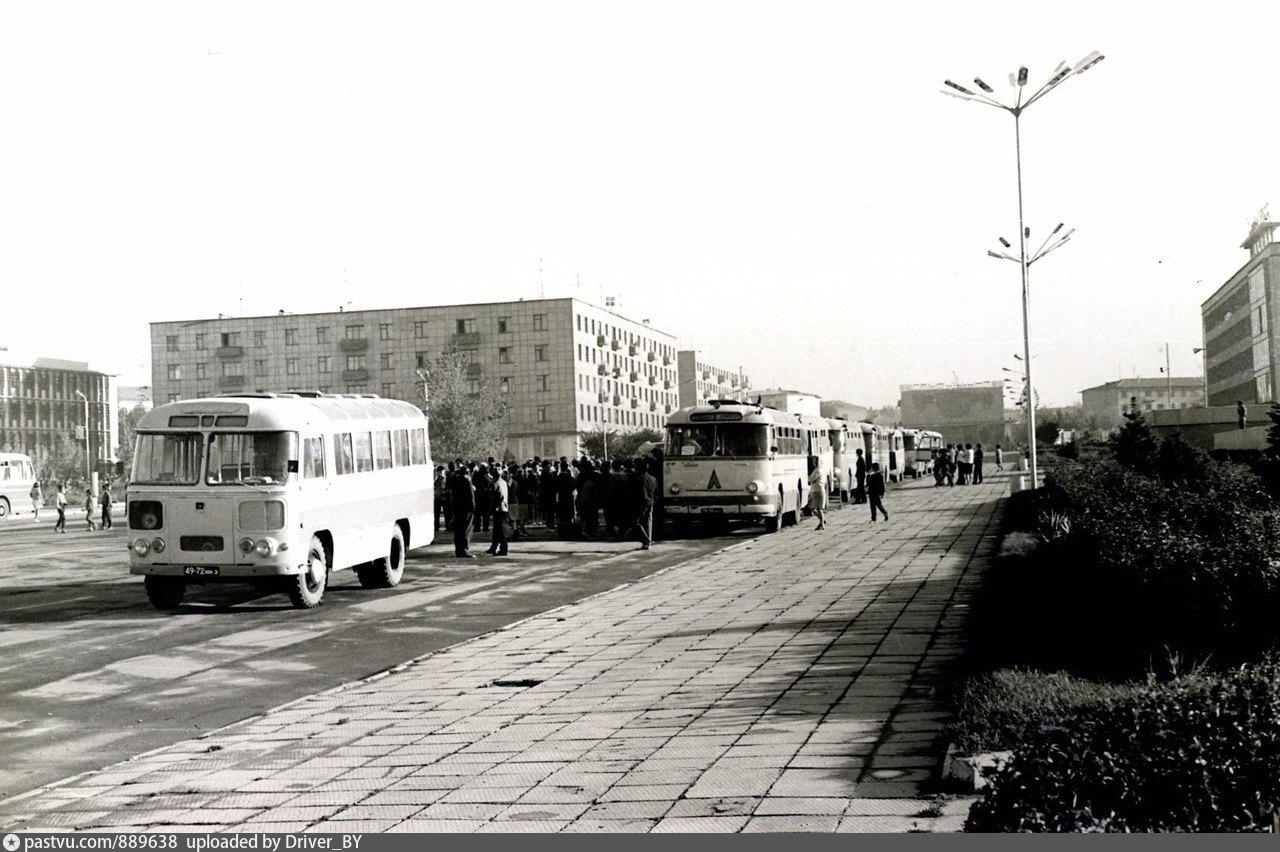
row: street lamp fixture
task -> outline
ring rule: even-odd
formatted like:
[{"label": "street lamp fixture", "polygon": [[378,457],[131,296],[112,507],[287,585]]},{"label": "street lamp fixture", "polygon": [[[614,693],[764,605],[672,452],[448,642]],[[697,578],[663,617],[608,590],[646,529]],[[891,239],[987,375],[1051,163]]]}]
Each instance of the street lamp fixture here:
[{"label": "street lamp fixture", "polygon": [[[1029,397],[1031,384],[1029,329],[1029,299],[1028,272],[1030,264],[1069,241],[1072,231],[1058,238],[1062,225],[1054,229],[1039,250],[1029,257],[1026,246],[1030,230],[1025,228],[1021,162],[1020,117],[1024,111],[1070,77],[1084,73],[1105,57],[1096,50],[1069,67],[1064,61],[1056,67],[1048,80],[1029,96],[1025,97],[1029,71],[1025,65],[1009,75],[1009,82],[1016,90],[1011,104],[996,97],[993,89],[980,78],[974,77],[975,91],[945,79],[943,94],[987,105],[1005,111],[1013,117],[1015,133],[1015,163],[1017,182],[1019,249],[1017,256],[989,251],[989,255],[1019,263],[1021,274],[1025,377]],[[1034,404],[1028,404],[1028,453],[1032,487],[1039,485],[1035,437]],[[1007,250],[1012,248],[1009,242],[1000,237],[1000,242]]]},{"label": "street lamp fixture", "polygon": [[84,402],[84,426],[86,481],[86,486],[91,485],[90,459],[89,405],[89,402],[86,395],[77,389],[73,393]]}]

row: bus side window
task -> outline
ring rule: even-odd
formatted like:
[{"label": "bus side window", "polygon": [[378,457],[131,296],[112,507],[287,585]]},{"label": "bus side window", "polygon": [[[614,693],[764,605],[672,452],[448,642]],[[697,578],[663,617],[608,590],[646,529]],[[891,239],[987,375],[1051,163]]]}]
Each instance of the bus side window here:
[{"label": "bus side window", "polygon": [[403,467],[409,465],[409,454],[408,431],[403,429],[396,430],[392,433],[393,441],[393,465],[396,467]]},{"label": "bus side window", "polygon": [[303,446],[303,469],[302,474],[304,479],[317,478],[323,478],[326,472],[324,455],[323,438],[318,437],[304,439]]},{"label": "bus side window", "polygon": [[355,452],[356,472],[361,473],[374,470],[373,455],[373,444],[371,432],[359,432],[353,434],[353,440]]},{"label": "bus side window", "polygon": [[333,435],[334,445],[336,475],[345,475],[355,472],[352,438],[351,433],[341,433]]},{"label": "bus side window", "polygon": [[410,429],[410,464],[415,466],[427,464],[425,434],[423,429]]},{"label": "bus side window", "polygon": [[391,432],[383,430],[373,433],[373,452],[375,469],[382,470],[392,467],[392,441]]}]

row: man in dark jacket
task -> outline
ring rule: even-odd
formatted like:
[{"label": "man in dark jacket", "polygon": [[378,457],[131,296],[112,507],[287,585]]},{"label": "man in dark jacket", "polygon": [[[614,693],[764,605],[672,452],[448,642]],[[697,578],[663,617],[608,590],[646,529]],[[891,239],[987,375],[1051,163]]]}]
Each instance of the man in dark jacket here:
[{"label": "man in dark jacket", "polygon": [[882,498],[886,491],[884,478],[881,472],[879,463],[872,463],[871,472],[867,478],[867,491],[870,504],[871,518],[874,523],[878,509],[883,515],[885,521],[889,521],[889,514],[885,509],[882,502]]},{"label": "man in dark jacket", "polygon": [[865,503],[867,501],[866,490],[867,468],[862,448],[856,449],[855,476],[855,480],[856,486],[854,500],[855,504]]},{"label": "man in dark jacket", "polygon": [[631,530],[638,532],[642,549],[650,549],[652,540],[652,523],[654,500],[657,488],[657,480],[649,470],[649,465],[642,460],[636,460],[632,482],[633,500],[638,509],[638,516]]},{"label": "man in dark jacket", "polygon": [[469,553],[470,537],[473,516],[476,509],[475,490],[466,467],[461,467],[454,475],[450,483],[450,492],[453,517],[453,529],[455,552],[456,558],[474,558],[474,554]]},{"label": "man in dark jacket", "polygon": [[485,532],[489,530],[492,508],[491,504],[492,488],[490,469],[485,463],[480,463],[471,478],[475,493],[475,528],[477,532]]}]

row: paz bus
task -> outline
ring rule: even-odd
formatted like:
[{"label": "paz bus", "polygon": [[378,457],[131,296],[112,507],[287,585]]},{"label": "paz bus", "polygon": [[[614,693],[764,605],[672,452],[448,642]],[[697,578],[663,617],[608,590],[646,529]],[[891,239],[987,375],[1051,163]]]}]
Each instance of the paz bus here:
[{"label": "paz bus", "polygon": [[826,455],[829,476],[831,449],[826,421],[735,400],[711,400],[704,406],[682,409],[670,415],[666,425],[667,440],[663,462],[663,512],[680,528],[695,522],[738,520],[763,521],[767,532],[797,523],[808,502],[809,457]]},{"label": "paz bus", "polygon": [[426,416],[410,403],[368,395],[251,394],[173,402],[148,411],[138,423],[135,456],[126,495],[131,574],[143,575],[146,594],[156,609],[171,609],[180,605],[188,585],[244,581],[287,594],[296,608],[309,609],[320,603],[332,572],[351,568],[363,587],[393,587],[402,580],[406,551],[430,544],[434,536],[433,481]]},{"label": "paz bus", "polygon": [[0,453],[0,518],[4,518],[16,512],[29,511],[33,509],[30,492],[36,480],[34,466],[29,456],[16,453]]}]

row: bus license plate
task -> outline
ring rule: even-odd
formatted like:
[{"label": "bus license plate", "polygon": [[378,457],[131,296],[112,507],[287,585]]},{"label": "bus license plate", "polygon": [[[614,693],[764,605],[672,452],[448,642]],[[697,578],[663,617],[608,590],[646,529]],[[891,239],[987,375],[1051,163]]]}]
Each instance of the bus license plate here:
[{"label": "bus license plate", "polygon": [[183,573],[188,576],[215,576],[219,575],[220,571],[219,567],[201,566],[186,566]]},{"label": "bus license plate", "polygon": [[708,513],[719,513],[723,512],[723,507],[703,507],[701,512]]}]

